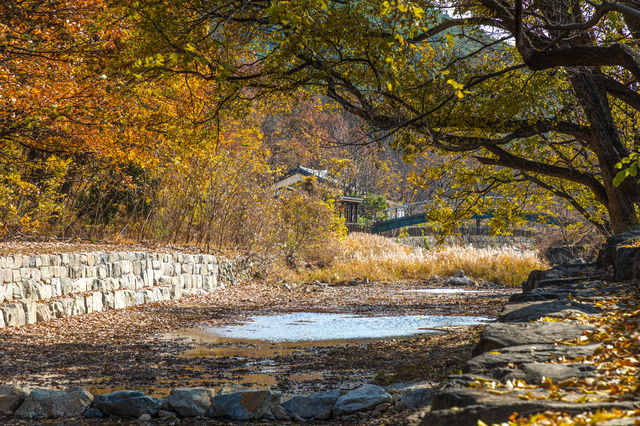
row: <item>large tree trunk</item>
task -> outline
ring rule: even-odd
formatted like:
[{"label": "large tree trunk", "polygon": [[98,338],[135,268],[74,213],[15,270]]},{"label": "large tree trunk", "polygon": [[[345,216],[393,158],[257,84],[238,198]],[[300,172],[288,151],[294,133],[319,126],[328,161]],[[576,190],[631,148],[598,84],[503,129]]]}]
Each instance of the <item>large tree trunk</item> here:
[{"label": "large tree trunk", "polygon": [[[627,179],[618,187],[613,186],[613,179],[617,172],[614,165],[630,154],[621,139],[611,112],[611,107],[605,90],[600,67],[568,67],[569,80],[590,125],[593,134],[590,145],[597,157],[601,174],[602,183],[608,196],[604,203],[609,213],[611,232],[616,233],[623,232],[639,222],[635,212],[635,202],[640,201],[640,187],[635,179]],[[555,0],[538,0],[537,5],[544,16],[551,22],[558,24],[567,24],[585,21],[579,1],[567,2]],[[595,44],[591,34],[585,30],[576,33],[574,37],[560,42],[558,47],[569,48],[579,46],[591,46]],[[551,35],[561,40],[565,37],[560,30],[551,31]]]},{"label": "large tree trunk", "polygon": [[613,179],[617,171],[614,167],[621,159],[629,154],[621,140],[611,113],[611,108],[602,81],[599,77],[600,70],[583,67],[569,70],[571,83],[578,99],[591,125],[593,136],[591,145],[597,156],[602,175],[602,182],[605,188],[607,196],[606,205],[610,218],[613,233],[620,233],[639,222],[635,212],[635,200],[638,200],[640,193],[637,182],[633,179],[628,179],[618,187],[613,186]]}]

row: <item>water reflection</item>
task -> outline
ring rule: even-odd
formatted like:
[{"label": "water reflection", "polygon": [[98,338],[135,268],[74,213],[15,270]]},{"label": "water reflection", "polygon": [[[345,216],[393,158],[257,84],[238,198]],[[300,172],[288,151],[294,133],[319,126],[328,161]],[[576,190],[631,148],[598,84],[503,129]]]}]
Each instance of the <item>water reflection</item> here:
[{"label": "water reflection", "polygon": [[335,313],[324,313],[302,312],[282,314],[253,316],[247,323],[222,327],[210,327],[202,330],[206,333],[225,339],[247,339],[274,342],[304,342],[334,340],[375,339],[394,337],[404,337],[422,333],[432,333],[438,331],[433,328],[452,326],[469,326],[487,322],[490,319],[483,317],[420,315],[388,316],[364,316]]}]

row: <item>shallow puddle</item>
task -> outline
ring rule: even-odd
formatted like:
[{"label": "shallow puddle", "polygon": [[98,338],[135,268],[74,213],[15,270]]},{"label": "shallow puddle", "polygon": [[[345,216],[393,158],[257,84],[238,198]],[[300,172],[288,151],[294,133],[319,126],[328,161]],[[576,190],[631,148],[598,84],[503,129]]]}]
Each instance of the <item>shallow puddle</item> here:
[{"label": "shallow puddle", "polygon": [[220,338],[259,340],[271,342],[304,342],[336,340],[374,339],[411,336],[416,334],[438,332],[437,327],[460,326],[469,326],[488,322],[489,318],[482,317],[460,316],[413,315],[397,316],[364,316],[334,313],[325,313],[304,312],[284,314],[252,316],[250,321],[242,324],[223,327],[210,327],[202,330]]},{"label": "shallow puddle", "polygon": [[[188,348],[176,355],[182,359],[187,359],[191,371],[209,365],[194,380],[194,387],[199,380],[211,388],[213,381],[218,386],[235,384],[258,388],[273,387],[285,388],[286,392],[314,391],[326,387],[322,383],[328,380],[344,384],[345,378],[326,366],[322,361],[332,359],[333,354],[340,354],[347,350],[361,351],[416,336],[446,334],[448,327],[463,327],[486,323],[490,318],[475,316],[408,315],[400,316],[367,316],[339,313],[302,312],[270,315],[258,315],[250,317],[244,323],[228,326],[185,329],[163,335],[164,340],[189,342]],[[364,371],[350,373],[356,382],[368,382],[374,379],[376,370],[369,367]]]}]

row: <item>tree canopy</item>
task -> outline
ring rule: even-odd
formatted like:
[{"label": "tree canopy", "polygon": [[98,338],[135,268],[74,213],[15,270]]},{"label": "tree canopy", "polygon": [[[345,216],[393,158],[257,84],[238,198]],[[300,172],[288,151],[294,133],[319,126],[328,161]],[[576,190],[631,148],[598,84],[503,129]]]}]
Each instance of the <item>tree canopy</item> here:
[{"label": "tree canopy", "polygon": [[480,194],[506,190],[505,199],[514,207],[536,188],[573,207],[603,232],[620,232],[637,223],[636,205],[640,198],[640,187],[634,178],[615,186],[616,164],[636,149],[640,95],[637,91],[640,72],[640,8],[632,0],[615,3],[588,3],[571,0],[507,1],[493,0],[446,2],[435,0],[379,1],[305,0],[299,1],[229,0],[161,1],[118,2],[137,21],[140,59],[134,66],[139,79],[174,73],[192,76],[218,85],[210,101],[217,108],[240,105],[242,101],[303,89],[326,96],[369,124],[373,139],[392,136],[396,147],[408,157],[431,151],[453,154],[450,164],[465,196],[458,204],[472,209]]}]

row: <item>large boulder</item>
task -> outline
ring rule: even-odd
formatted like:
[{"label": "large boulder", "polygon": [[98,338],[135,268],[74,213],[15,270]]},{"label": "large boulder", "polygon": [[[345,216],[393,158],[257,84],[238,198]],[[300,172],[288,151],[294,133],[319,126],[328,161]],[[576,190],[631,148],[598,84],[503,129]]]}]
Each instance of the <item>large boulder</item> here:
[{"label": "large boulder", "polygon": [[83,388],[71,388],[63,391],[37,388],[29,393],[15,413],[15,416],[22,418],[33,419],[69,417],[76,417],[81,416],[93,400],[93,395]]},{"label": "large boulder", "polygon": [[501,315],[499,316],[498,321],[503,322],[527,322],[546,317],[564,317],[571,314],[594,314],[602,311],[601,309],[590,304],[581,303],[573,301],[567,301],[554,300],[550,301],[529,302],[521,303],[510,303],[506,304]]},{"label": "large boulder", "polygon": [[27,396],[28,392],[18,387],[8,385],[0,385],[0,416],[8,416],[13,415],[16,409],[20,406]]},{"label": "large boulder", "polygon": [[574,265],[568,264],[562,264],[554,267],[548,270],[535,270],[530,273],[526,282],[522,282],[522,289],[525,294],[536,289],[552,286],[564,286],[590,280],[606,278],[608,275],[605,270],[595,268],[589,264],[578,264]]},{"label": "large boulder", "polygon": [[222,417],[234,420],[249,420],[260,419],[266,413],[276,407],[280,404],[281,393],[269,390],[263,390],[245,389],[243,390],[236,390],[224,391],[220,393],[213,398],[207,414],[211,417]]},{"label": "large boulder", "polygon": [[492,323],[485,326],[480,339],[473,351],[471,355],[476,356],[497,349],[505,347],[532,344],[552,344],[559,340],[568,340],[573,339],[582,335],[584,331],[593,329],[593,327],[570,323],[552,322],[537,322],[533,323]]},{"label": "large boulder", "polygon": [[183,417],[201,417],[206,415],[209,408],[215,395],[215,391],[211,389],[201,387],[193,388],[172,389],[165,402],[168,403],[172,410],[176,412]]},{"label": "large boulder", "polygon": [[308,396],[297,396],[290,399],[282,404],[283,408],[294,418],[301,418],[307,420],[315,419],[322,420],[330,419],[333,408],[341,393],[340,390],[330,390],[330,391],[315,393]]},{"label": "large boulder", "polygon": [[601,268],[606,268],[615,265],[617,253],[619,246],[630,245],[640,239],[640,231],[632,231],[627,233],[618,234],[608,237],[606,242],[599,252],[597,262],[597,266]]},{"label": "large boulder", "polygon": [[631,246],[627,247],[623,246],[617,248],[615,255],[614,272],[614,277],[615,281],[637,280],[640,276],[640,247],[636,246]]},{"label": "large boulder", "polygon": [[388,386],[385,388],[388,392],[394,389],[398,391],[400,395],[400,400],[406,408],[413,410],[429,405],[431,403],[433,391],[433,383],[429,382],[419,382],[415,383],[399,383]]},{"label": "large boulder", "polygon": [[149,414],[154,417],[159,411],[161,406],[161,402],[158,398],[150,397],[141,392],[126,390],[97,396],[91,406],[101,411],[104,415],[131,418],[138,418],[144,414]]},{"label": "large boulder", "polygon": [[334,416],[338,417],[362,411],[370,410],[383,403],[392,403],[392,397],[383,387],[371,384],[367,384],[348,392],[340,397],[336,402],[333,411]]}]

